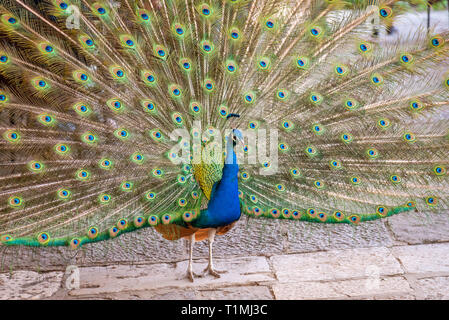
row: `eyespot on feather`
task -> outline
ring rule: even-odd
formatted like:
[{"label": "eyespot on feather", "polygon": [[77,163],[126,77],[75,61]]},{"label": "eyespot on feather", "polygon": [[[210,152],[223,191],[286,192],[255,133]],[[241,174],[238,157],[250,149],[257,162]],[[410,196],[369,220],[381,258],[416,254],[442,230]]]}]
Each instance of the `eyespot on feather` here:
[{"label": "eyespot on feather", "polygon": [[391,125],[391,121],[389,119],[385,118],[380,118],[377,122],[378,127],[382,129],[388,129]]},{"label": "eyespot on feather", "polygon": [[186,35],[187,28],[183,25],[179,23],[173,23],[171,29],[173,34],[179,39],[184,39]]},{"label": "eyespot on feather", "polygon": [[45,167],[45,166],[42,162],[33,160],[33,161],[28,162],[27,166],[30,171],[34,173],[40,173],[44,171]]},{"label": "eyespot on feather", "polygon": [[50,239],[50,237],[48,233],[44,232],[43,232],[41,233],[37,236],[37,238],[38,242],[42,245],[47,245],[49,243]]},{"label": "eyespot on feather", "polygon": [[107,105],[110,109],[112,111],[115,113],[123,113],[125,110],[125,106],[123,102],[120,99],[116,98],[110,98],[106,103]]},{"label": "eyespot on feather", "polygon": [[164,172],[163,170],[159,168],[156,168],[152,170],[152,173],[153,177],[158,178],[162,178],[163,174],[164,176]]},{"label": "eyespot on feather", "polygon": [[204,40],[200,42],[200,46],[201,50],[204,54],[209,55],[213,53],[215,49],[215,47],[213,43],[207,40]]},{"label": "eyespot on feather", "polygon": [[24,205],[24,201],[22,197],[15,195],[9,197],[7,202],[9,207],[16,209],[20,208]]},{"label": "eyespot on feather", "polygon": [[93,39],[88,36],[84,34],[81,34],[78,38],[79,41],[82,46],[88,50],[92,50],[95,49],[95,44],[93,40]]},{"label": "eyespot on feather", "polygon": [[350,179],[351,184],[355,185],[356,186],[361,184],[361,180],[360,177],[356,176],[352,176]]},{"label": "eyespot on feather", "polygon": [[358,44],[358,49],[361,54],[367,54],[371,53],[373,48],[372,49],[372,44],[368,42],[364,41],[363,41],[359,43]]},{"label": "eyespot on feather", "polygon": [[156,198],[156,194],[153,192],[149,191],[145,194],[145,198],[150,201],[154,200]]},{"label": "eyespot on feather", "polygon": [[150,13],[148,10],[142,9],[138,9],[136,15],[138,17],[138,21],[143,25],[151,23],[151,18]]},{"label": "eyespot on feather", "polygon": [[126,80],[126,76],[125,72],[122,67],[118,66],[111,66],[109,69],[109,71],[113,79],[121,81]]},{"label": "eyespot on feather", "polygon": [[82,84],[86,84],[91,83],[91,80],[88,74],[85,70],[77,70],[72,73],[73,78],[75,81],[76,82]]},{"label": "eyespot on feather", "polygon": [[147,99],[145,99],[141,101],[141,106],[142,106],[144,111],[150,114],[157,114],[157,105],[153,100]]},{"label": "eyespot on feather", "polygon": [[197,115],[201,113],[202,109],[202,107],[200,103],[195,101],[191,101],[189,107],[190,105],[190,110],[192,114]]},{"label": "eyespot on feather", "polygon": [[164,61],[166,60],[169,54],[168,49],[161,45],[154,45],[153,48],[153,52],[154,56]]},{"label": "eyespot on feather", "polygon": [[90,106],[83,102],[78,102],[80,103],[76,103],[73,107],[73,110],[79,115],[83,117],[88,117],[92,112],[92,108],[91,110]]},{"label": "eyespot on feather", "polygon": [[163,224],[166,225],[170,224],[173,220],[173,216],[170,214],[164,214],[161,219]]},{"label": "eyespot on feather", "polygon": [[84,169],[79,169],[75,174],[75,178],[80,181],[85,181],[89,180],[91,175],[90,172]]},{"label": "eyespot on feather", "polygon": [[310,60],[308,57],[302,56],[298,56],[300,57],[295,58],[295,64],[298,69],[302,70],[306,70],[309,68],[310,64]]},{"label": "eyespot on feather", "polygon": [[436,35],[436,36],[431,37],[429,41],[430,47],[434,48],[436,48],[434,49],[443,47],[445,43],[445,39],[441,36],[440,35]]},{"label": "eyespot on feather", "polygon": [[41,91],[48,91],[51,87],[47,80],[44,79],[40,77],[36,77],[31,80],[32,87],[33,86],[36,90]]},{"label": "eyespot on feather", "polygon": [[120,230],[117,226],[114,226],[112,227],[108,230],[110,238],[115,238],[119,234]]},{"label": "eyespot on feather", "polygon": [[90,131],[86,131],[88,132],[83,133],[81,137],[82,141],[87,144],[90,145],[94,145],[98,142],[98,138],[96,134]]},{"label": "eyespot on feather", "polygon": [[256,98],[256,96],[254,92],[252,91],[247,91],[249,92],[245,93],[243,99],[246,104],[253,104],[255,102]]},{"label": "eyespot on feather", "polygon": [[109,170],[113,168],[113,161],[107,158],[102,158],[98,163],[99,167],[104,170]]},{"label": "eyespot on feather", "polygon": [[178,63],[183,71],[187,72],[191,72],[192,70],[192,63],[190,59],[188,58],[181,58]]},{"label": "eyespot on feather", "polygon": [[197,8],[197,10],[202,18],[208,19],[214,16],[214,11],[211,6],[206,3],[202,3],[204,4],[200,4]]},{"label": "eyespot on feather", "polygon": [[342,133],[340,137],[343,142],[347,144],[348,144],[353,141],[354,138],[353,137],[350,133]]},{"label": "eyespot on feather", "polygon": [[56,121],[55,117],[47,113],[43,113],[39,115],[38,116],[37,118],[40,123],[46,126],[52,127],[53,126],[56,124]]},{"label": "eyespot on feather", "polygon": [[234,75],[236,74],[238,70],[238,66],[236,62],[233,60],[227,60],[225,63],[225,69],[228,75]]},{"label": "eyespot on feather", "polygon": [[446,174],[447,172],[447,171],[446,167],[445,167],[441,165],[436,165],[433,169],[433,173],[438,176],[442,176]]},{"label": "eyespot on feather", "polygon": [[384,83],[384,79],[383,78],[380,74],[376,73],[375,73],[371,75],[370,79],[371,83],[375,85],[376,86],[380,86]]},{"label": "eyespot on feather", "polygon": [[143,216],[139,216],[135,218],[134,217],[133,223],[136,228],[138,228],[142,227],[145,223],[146,222]]},{"label": "eyespot on feather", "polygon": [[321,222],[325,222],[327,219],[327,214],[323,212],[319,212],[317,215],[317,217]]},{"label": "eyespot on feather", "polygon": [[154,86],[157,84],[157,80],[156,76],[154,72],[150,70],[143,70],[141,73],[141,78],[145,84],[150,86]]},{"label": "eyespot on feather", "polygon": [[133,189],[133,185],[135,185],[131,182],[129,181],[125,181],[121,183],[120,188],[122,191],[127,192],[131,192]]},{"label": "eyespot on feather", "polygon": [[312,26],[309,30],[309,35],[310,35],[312,39],[320,39],[322,38],[324,34],[323,29],[319,26]]},{"label": "eyespot on feather", "polygon": [[62,188],[57,191],[57,197],[61,200],[69,200],[71,198],[72,194],[72,193],[69,189],[63,188]]},{"label": "eyespot on feather", "polygon": [[382,18],[390,18],[392,16],[393,12],[393,11],[390,7],[386,6],[383,6],[379,8],[379,16]]},{"label": "eyespot on feather", "polygon": [[203,89],[204,89],[206,93],[211,93],[215,91],[215,82],[211,79],[206,79],[203,84]]},{"label": "eyespot on feather", "polygon": [[361,219],[360,216],[356,215],[352,215],[348,217],[348,219],[351,223],[355,224],[359,224]]},{"label": "eyespot on feather", "polygon": [[414,58],[411,54],[407,53],[404,53],[400,55],[399,59],[401,64],[405,66],[409,66],[410,65],[414,62]]},{"label": "eyespot on feather", "polygon": [[121,219],[117,222],[117,226],[120,230],[124,230],[128,228],[128,220],[123,218]]},{"label": "eyespot on feather", "polygon": [[79,248],[80,247],[82,243],[80,239],[76,238],[72,239],[71,239],[69,244],[71,248],[72,249],[74,250]]},{"label": "eyespot on feather", "polygon": [[131,161],[139,165],[143,164],[143,163],[145,160],[145,156],[140,152],[136,152],[131,155]]},{"label": "eyespot on feather", "polygon": [[15,16],[8,14],[2,14],[0,18],[1,22],[8,28],[17,28],[21,25],[20,24],[19,20]]},{"label": "eyespot on feather", "polygon": [[378,151],[376,151],[378,150],[374,148],[370,148],[366,150],[366,154],[368,157],[368,158],[372,159],[376,159],[379,155]]},{"label": "eyespot on feather", "polygon": [[103,193],[98,196],[98,200],[101,205],[106,205],[110,203],[111,201],[111,196],[109,194]]},{"label": "eyespot on feather", "polygon": [[181,98],[183,93],[181,87],[179,85],[175,84],[171,84],[168,86],[168,90],[170,95],[173,99],[177,99]]},{"label": "eyespot on feather", "polygon": [[13,129],[8,129],[10,130],[6,130],[3,134],[3,137],[7,142],[15,144],[20,142],[21,138],[21,136],[19,132],[17,130]]},{"label": "eyespot on feather", "polygon": [[376,209],[376,213],[382,217],[386,217],[388,214],[388,209],[384,206],[378,206]]},{"label": "eyespot on feather", "polygon": [[333,216],[337,221],[343,221],[345,217],[344,215],[341,211],[337,210],[338,211],[334,211]]},{"label": "eyespot on feather", "polygon": [[97,237],[99,232],[98,233],[98,228],[96,227],[90,227],[87,231],[87,237],[90,239],[95,239]]},{"label": "eyespot on feather", "polygon": [[312,92],[309,97],[310,102],[311,102],[315,105],[320,105],[323,100],[323,98],[319,93],[313,92]]},{"label": "eyespot on feather", "polygon": [[429,196],[425,198],[425,201],[428,206],[433,207],[437,206],[438,205],[438,201],[439,201],[438,197],[433,196]]},{"label": "eyespot on feather", "polygon": [[233,27],[229,30],[228,35],[230,40],[234,42],[241,40],[241,32],[237,27]]},{"label": "eyespot on feather", "polygon": [[337,75],[337,76],[341,77],[342,76],[348,75],[349,71],[349,68],[347,66],[340,64],[335,66],[334,70]]}]

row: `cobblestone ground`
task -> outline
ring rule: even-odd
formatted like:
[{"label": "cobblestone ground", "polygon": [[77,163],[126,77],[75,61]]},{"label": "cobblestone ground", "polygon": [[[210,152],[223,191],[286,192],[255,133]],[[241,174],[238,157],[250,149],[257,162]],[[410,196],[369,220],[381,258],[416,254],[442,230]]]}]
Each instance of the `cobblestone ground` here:
[{"label": "cobblestone ground", "polygon": [[[124,235],[109,242],[87,245],[77,253],[65,248],[49,248],[41,249],[0,247],[0,299],[449,299],[449,212],[413,213],[404,214],[380,221],[367,222],[358,226],[344,225],[328,225],[269,220],[249,220],[243,217],[235,228],[215,241],[216,268],[229,271],[219,279],[208,277],[198,278],[193,284],[185,279],[187,251],[184,241],[172,242],[164,240],[155,231],[148,229]],[[392,41],[408,28],[417,28],[418,20],[425,25],[425,14],[405,17],[396,24],[397,32],[383,41]],[[198,243],[195,248],[195,269],[197,273],[207,265],[207,243]],[[431,25],[436,26],[437,32],[448,28],[447,12],[433,12]]]}]

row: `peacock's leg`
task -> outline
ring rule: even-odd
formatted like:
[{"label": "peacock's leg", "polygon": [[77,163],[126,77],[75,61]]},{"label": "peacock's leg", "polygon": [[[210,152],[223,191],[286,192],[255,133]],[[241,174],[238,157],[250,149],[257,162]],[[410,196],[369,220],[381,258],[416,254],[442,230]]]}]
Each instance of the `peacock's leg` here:
[{"label": "peacock's leg", "polygon": [[205,273],[206,271],[210,274],[218,278],[220,278],[220,273],[225,273],[228,271],[219,271],[215,270],[213,263],[213,244],[216,232],[216,228],[211,228],[208,234],[209,248],[209,261],[208,265],[204,271]]},{"label": "peacock's leg", "polygon": [[195,240],[195,234],[192,234],[190,237],[189,242],[190,240],[189,246],[190,244],[189,253],[189,262],[187,272],[187,276],[191,282],[194,282],[193,269],[193,251]]}]

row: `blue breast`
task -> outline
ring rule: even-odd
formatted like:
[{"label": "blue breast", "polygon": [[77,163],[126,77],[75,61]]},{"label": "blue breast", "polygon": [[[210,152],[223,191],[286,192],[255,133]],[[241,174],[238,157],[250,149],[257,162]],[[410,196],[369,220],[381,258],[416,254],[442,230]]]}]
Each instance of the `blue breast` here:
[{"label": "blue breast", "polygon": [[[195,227],[202,228],[218,227],[227,225],[239,219],[241,214],[239,197],[238,194],[238,176],[239,167],[236,160],[236,156],[232,148],[231,151],[228,155],[224,165],[222,179],[214,185],[211,195],[211,198],[208,204],[208,209],[202,210],[200,216],[191,224]],[[229,161],[231,156],[232,158],[233,162]]]}]

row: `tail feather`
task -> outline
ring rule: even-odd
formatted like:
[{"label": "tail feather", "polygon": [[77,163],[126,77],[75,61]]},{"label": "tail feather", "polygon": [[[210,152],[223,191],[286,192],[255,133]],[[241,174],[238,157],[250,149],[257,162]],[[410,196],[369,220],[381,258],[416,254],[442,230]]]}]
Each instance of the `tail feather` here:
[{"label": "tail feather", "polygon": [[[179,142],[170,138],[174,129],[185,129],[197,135],[196,122],[211,132],[229,127],[227,114],[236,113],[235,125],[256,134],[258,129],[279,129],[278,163],[240,164],[240,193],[243,211],[253,216],[299,219],[320,222],[343,222],[356,223],[413,209],[434,210],[448,207],[448,144],[447,107],[449,98],[447,67],[449,33],[434,35],[419,31],[394,43],[376,39],[367,21],[376,16],[387,25],[400,10],[393,0],[373,1],[378,7],[350,5],[344,1],[309,0],[293,1],[259,0],[200,1],[182,0],[121,1],[112,3],[89,0],[45,0],[41,1],[5,0],[0,6],[0,173],[0,231],[3,243],[37,245],[78,245],[110,238],[143,227],[161,225],[161,229],[177,229],[198,216],[214,183],[220,179],[222,163],[214,165],[184,165],[173,161],[178,155],[168,151]],[[211,135],[203,135],[204,147],[212,141]],[[247,147],[241,154],[251,154]]]}]

